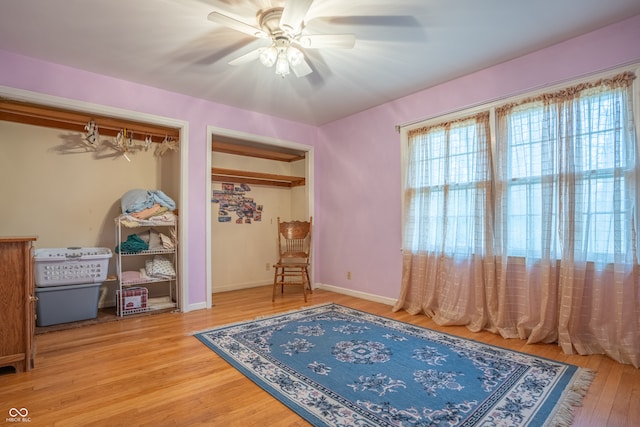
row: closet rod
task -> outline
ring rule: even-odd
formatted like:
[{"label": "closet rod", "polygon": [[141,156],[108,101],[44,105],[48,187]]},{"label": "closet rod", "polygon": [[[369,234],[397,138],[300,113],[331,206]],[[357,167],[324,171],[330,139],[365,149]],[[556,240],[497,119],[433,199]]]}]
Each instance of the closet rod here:
[{"label": "closet rod", "polygon": [[93,114],[88,114],[75,111],[5,99],[0,99],[0,120],[32,125],[48,127],[84,133],[84,127],[90,121],[94,121],[98,127],[99,135],[115,137],[123,129],[134,133],[134,139],[143,140],[149,135],[154,142],[162,143],[168,136],[176,140],[179,138],[179,129],[165,127]]}]

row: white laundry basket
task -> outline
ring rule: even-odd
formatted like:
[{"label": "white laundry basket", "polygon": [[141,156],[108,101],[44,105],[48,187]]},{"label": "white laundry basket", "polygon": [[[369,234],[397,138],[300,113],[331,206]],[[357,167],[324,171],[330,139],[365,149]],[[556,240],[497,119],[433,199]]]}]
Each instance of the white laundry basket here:
[{"label": "white laundry basket", "polygon": [[63,248],[36,249],[34,254],[35,276],[36,286],[41,287],[104,282],[107,275],[109,259],[113,256],[110,249],[101,247],[91,248],[70,247]]}]

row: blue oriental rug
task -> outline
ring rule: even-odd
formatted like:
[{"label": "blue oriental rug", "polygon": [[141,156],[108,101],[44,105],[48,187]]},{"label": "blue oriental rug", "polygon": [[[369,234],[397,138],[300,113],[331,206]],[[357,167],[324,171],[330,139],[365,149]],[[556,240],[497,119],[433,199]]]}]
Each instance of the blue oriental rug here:
[{"label": "blue oriental rug", "polygon": [[241,372],[315,426],[541,426],[571,425],[573,406],[579,405],[593,377],[593,372],[575,366],[488,345],[333,304],[329,304],[217,328],[194,334],[197,338]]}]

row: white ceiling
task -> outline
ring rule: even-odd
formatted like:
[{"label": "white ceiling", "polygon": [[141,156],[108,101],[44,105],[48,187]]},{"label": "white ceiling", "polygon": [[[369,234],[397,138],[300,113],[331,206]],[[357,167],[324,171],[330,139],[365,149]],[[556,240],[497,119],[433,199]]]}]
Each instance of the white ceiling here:
[{"label": "white ceiling", "polygon": [[326,123],[585,33],[640,13],[640,0],[438,0],[315,0],[307,15],[307,30],[315,34],[353,33],[358,41],[352,50],[335,49],[309,50],[305,53],[314,73],[299,79],[292,74],[283,80],[257,61],[241,66],[230,66],[227,62],[266,43],[209,21],[206,15],[215,10],[256,26],[256,11],[285,4],[283,0],[3,0],[0,6],[0,49],[197,97],[228,105],[314,125]]}]

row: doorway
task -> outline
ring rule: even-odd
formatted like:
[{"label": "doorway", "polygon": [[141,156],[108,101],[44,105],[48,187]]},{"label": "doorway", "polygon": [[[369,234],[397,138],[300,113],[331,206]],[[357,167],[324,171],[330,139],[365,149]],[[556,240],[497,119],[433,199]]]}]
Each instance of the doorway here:
[{"label": "doorway", "polygon": [[[212,306],[212,293],[263,285],[272,280],[271,263],[275,261],[276,216],[302,218],[309,217],[313,211],[313,147],[305,144],[213,127],[208,127],[208,149],[207,170],[212,170],[212,178],[207,181],[207,195],[211,198],[206,205],[207,230],[206,255],[208,261],[206,273],[208,307]],[[259,221],[242,217],[242,213],[236,212],[233,205],[228,213],[216,198],[224,182],[238,184],[251,192],[242,194],[242,189],[234,188],[254,204],[260,216]],[[285,189],[291,192],[293,202],[289,210],[286,206]],[[238,271],[242,271],[242,277],[231,277]],[[303,185],[296,181],[303,178]],[[251,242],[262,242],[255,245]]]}]

